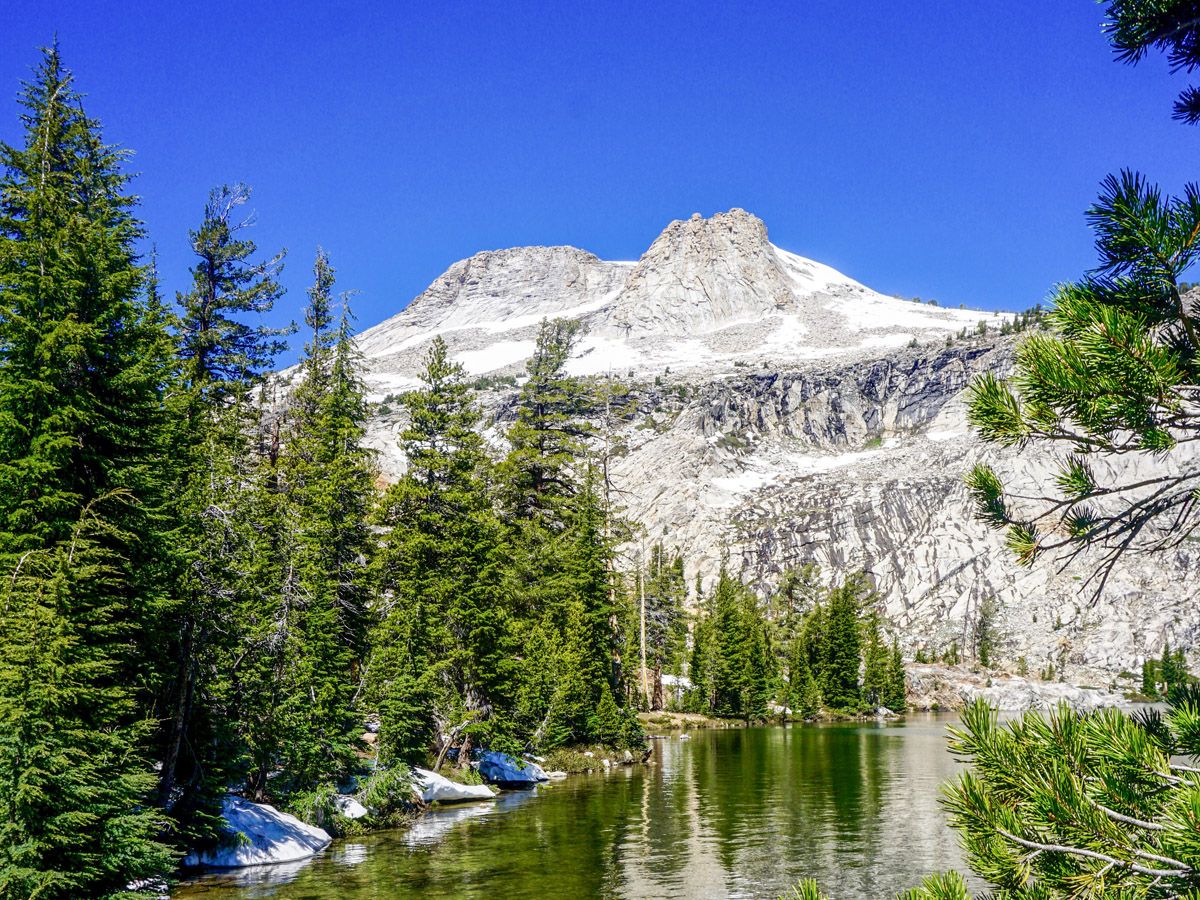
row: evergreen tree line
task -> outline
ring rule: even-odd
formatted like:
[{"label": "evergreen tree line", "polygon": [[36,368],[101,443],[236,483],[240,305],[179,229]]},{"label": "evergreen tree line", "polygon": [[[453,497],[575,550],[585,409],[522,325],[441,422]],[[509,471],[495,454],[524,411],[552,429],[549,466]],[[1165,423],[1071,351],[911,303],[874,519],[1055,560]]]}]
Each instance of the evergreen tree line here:
[{"label": "evergreen tree line", "polygon": [[1165,644],[1160,659],[1147,658],[1143,663],[1142,669],[1141,692],[1145,697],[1168,697],[1172,692],[1173,688],[1194,683],[1195,679],[1190,673],[1184,651],[1180,648],[1173,652],[1168,640]]},{"label": "evergreen tree line", "polygon": [[684,701],[689,711],[750,721],[767,719],[774,703],[785,708],[792,719],[813,719],[825,712],[855,715],[885,707],[897,712],[906,709],[905,669],[897,640],[888,645],[881,635],[878,597],[867,577],[859,574],[827,589],[821,585],[819,568],[811,565],[785,573],[779,588],[764,607],[752,592],[722,569],[712,593],[702,599],[700,617],[696,623],[690,660],[691,689]]},{"label": "evergreen tree line", "polygon": [[[215,840],[227,791],[306,811],[317,794],[377,763],[377,778],[488,746],[518,752],[589,741],[631,748],[644,740],[632,708],[632,593],[618,572],[613,547],[629,533],[612,512],[603,463],[590,453],[594,390],[564,373],[576,326],[545,322],[507,434],[510,452],[496,460],[481,441],[474,392],[439,340],[427,355],[420,389],[404,395],[406,473],[383,493],[363,437],[368,407],[352,336],[353,319],[327,253],[317,251],[304,317],[302,359],[285,377],[268,376],[293,329],[258,325],[280,298],[284,253],[262,254],[248,235],[244,185],[214,190],[189,241],[195,258],[188,287],[165,300],[125,171],[126,153],[105,143],[54,47],[21,93],[23,143],[0,146],[0,778],[0,898],[116,897],[151,891],[186,848]],[[665,653],[678,622],[652,613],[648,626]],[[379,722],[377,755],[361,737],[368,719]],[[661,559],[648,592],[664,591]]]}]

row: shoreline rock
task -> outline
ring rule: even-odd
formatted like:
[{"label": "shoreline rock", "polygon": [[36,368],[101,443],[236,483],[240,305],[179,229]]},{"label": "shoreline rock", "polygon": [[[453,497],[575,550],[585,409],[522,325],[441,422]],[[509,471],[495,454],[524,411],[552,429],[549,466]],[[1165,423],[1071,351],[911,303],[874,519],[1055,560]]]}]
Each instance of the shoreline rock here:
[{"label": "shoreline rock", "polygon": [[495,794],[485,785],[468,785],[454,782],[435,772],[420,768],[413,768],[414,778],[414,790],[424,803],[452,803],[495,800]]},{"label": "shoreline rock", "polygon": [[479,756],[478,769],[482,777],[489,782],[505,788],[529,788],[550,779],[538,763],[528,760],[518,760],[510,755],[494,751],[484,751]]},{"label": "shoreline rock", "polygon": [[1062,682],[1040,681],[1016,675],[972,671],[963,667],[916,664],[908,667],[909,707],[919,710],[958,710],[979,697],[1004,712],[1021,712],[1033,709],[1052,709],[1062,701],[1074,709],[1084,711],[1129,705],[1121,694],[1108,689],[1085,687]]},{"label": "shoreline rock", "polygon": [[267,804],[258,804],[231,794],[223,802],[222,813],[225,823],[226,840],[210,850],[190,852],[183,860],[183,867],[235,868],[293,862],[306,859],[325,849],[333,840],[325,830],[308,824]]}]

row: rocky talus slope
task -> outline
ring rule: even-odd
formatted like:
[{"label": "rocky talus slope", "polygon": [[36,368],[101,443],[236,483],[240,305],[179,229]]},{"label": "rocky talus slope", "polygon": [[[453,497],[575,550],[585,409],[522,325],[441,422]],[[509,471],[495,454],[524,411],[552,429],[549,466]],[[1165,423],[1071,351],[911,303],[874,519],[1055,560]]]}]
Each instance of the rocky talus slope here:
[{"label": "rocky talus slope", "polygon": [[[414,386],[421,356],[433,337],[440,334],[472,375],[491,376],[483,396],[491,437],[499,444],[519,378],[542,317],[580,319],[585,331],[569,367],[577,374],[613,380],[629,387],[629,403],[611,423],[612,477],[629,515],[644,525],[647,537],[684,551],[692,571],[709,581],[723,562],[766,592],[786,567],[816,560],[829,573],[867,569],[885,597],[888,618],[911,653],[969,646],[981,609],[994,599],[998,659],[1105,685],[1163,645],[1191,647],[1200,632],[1200,609],[1187,585],[1198,559],[1193,548],[1123,562],[1097,599],[1080,589],[1088,558],[1061,570],[1049,560],[1029,570],[1016,566],[999,536],[974,520],[962,477],[982,457],[1020,483],[1051,471],[1053,460],[1039,447],[1013,454],[982,447],[967,429],[963,393],[974,374],[1008,367],[1014,339],[997,337],[1000,314],[946,309],[883,296],[828,267],[772,246],[762,221],[742,210],[672,222],[637,262],[609,262],[570,247],[524,248],[482,253],[454,265],[401,313],[360,336],[375,399],[383,402],[368,436],[389,475],[403,470],[395,439],[401,424],[391,395]],[[974,336],[980,320],[991,326],[988,335]]]}]

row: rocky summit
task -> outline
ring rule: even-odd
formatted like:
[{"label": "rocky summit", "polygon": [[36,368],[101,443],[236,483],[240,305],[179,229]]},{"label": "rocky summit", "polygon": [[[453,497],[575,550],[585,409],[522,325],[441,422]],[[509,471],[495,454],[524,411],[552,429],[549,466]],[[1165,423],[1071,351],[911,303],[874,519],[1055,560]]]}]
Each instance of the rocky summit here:
[{"label": "rocky summit", "polygon": [[387,476],[404,470],[395,439],[402,423],[393,395],[413,387],[428,342],[439,334],[481,388],[490,438],[498,443],[542,318],[578,319],[584,330],[569,368],[574,374],[612,380],[628,387],[628,402],[608,415],[612,481],[629,515],[685,558],[706,583],[724,563],[765,593],[785,568],[813,561],[829,573],[866,569],[886,599],[887,617],[909,653],[968,646],[983,608],[995,607],[996,661],[1011,668],[1108,682],[1163,646],[1191,646],[1200,634],[1200,610],[1181,586],[1198,561],[1191,548],[1123,560],[1098,596],[1083,583],[1093,558],[1019,568],[997,534],[975,520],[962,477],[982,457],[1015,482],[1053,469],[1055,457],[1043,447],[1005,453],[981,446],[967,426],[963,391],[976,373],[1007,370],[1015,338],[998,335],[1007,314],[944,308],[883,295],[822,264],[775,247],[762,220],[738,208],[706,218],[696,215],[669,224],[638,261],[605,261],[573,247],[531,247],[483,252],[453,265],[400,313],[359,336],[374,399],[381,402],[369,436]]}]

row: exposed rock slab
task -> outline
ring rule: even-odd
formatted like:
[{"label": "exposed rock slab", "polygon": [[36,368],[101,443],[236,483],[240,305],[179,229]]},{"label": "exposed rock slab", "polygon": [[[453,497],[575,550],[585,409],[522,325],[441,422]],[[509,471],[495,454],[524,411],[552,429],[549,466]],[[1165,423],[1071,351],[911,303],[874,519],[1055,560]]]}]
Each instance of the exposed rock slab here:
[{"label": "exposed rock slab", "polygon": [[[606,262],[585,251],[559,246],[490,251],[455,264],[402,312],[360,336],[376,398],[415,386],[421,354],[439,334],[473,375],[520,376],[542,316],[578,319],[586,329],[569,369],[630,385],[629,408],[611,426],[609,472],[629,514],[687,560],[689,586],[697,575],[709,585],[723,561],[766,595],[787,567],[813,561],[831,575],[864,568],[876,578],[889,624],[911,657],[919,649],[938,656],[954,643],[969,656],[980,611],[993,598],[997,603],[995,659],[1001,666],[1039,671],[1050,666],[1070,679],[1103,684],[1160,652],[1164,643],[1191,649],[1200,637],[1200,607],[1184,586],[1200,565],[1200,548],[1189,543],[1170,553],[1125,559],[1097,597],[1082,589],[1096,558],[1085,555],[1063,570],[1050,559],[1029,570],[1016,565],[999,535],[977,522],[962,479],[976,461],[990,462],[1016,486],[1045,482],[1055,460],[1043,447],[1001,453],[976,441],[966,423],[964,391],[977,373],[1008,371],[1015,339],[996,336],[999,314],[941,308],[881,295],[840,272],[773,246],[762,221],[741,210],[672,222],[637,262]],[[405,468],[396,443],[404,418],[393,408],[373,420],[367,437],[390,478]],[[518,388],[503,383],[484,391],[486,436],[500,453]],[[992,328],[985,336],[947,339],[982,322]],[[1137,459],[1124,463],[1137,468],[1156,463]]]},{"label": "exposed rock slab", "polygon": [[954,667],[916,665],[909,668],[908,676],[910,704],[919,709],[958,709],[979,698],[1001,711],[1049,710],[1063,703],[1075,710],[1088,711],[1109,707],[1120,707],[1128,705],[1120,694],[1104,688],[1082,687],[1061,682],[1036,680],[1012,675],[989,675]]},{"label": "exposed rock slab", "polygon": [[233,868],[295,862],[315,855],[330,844],[332,838],[322,829],[308,824],[267,804],[256,804],[237,796],[229,796],[224,801],[222,810],[226,839],[221,846],[202,853],[193,852],[184,859],[184,866],[205,866],[217,868]]},{"label": "exposed rock slab", "polygon": [[454,782],[435,772],[419,768],[414,768],[414,790],[424,802],[452,803],[495,800],[495,794],[485,785],[467,785]]},{"label": "exposed rock slab", "polygon": [[494,751],[486,751],[479,754],[478,759],[479,772],[484,779],[499,786],[518,789],[532,787],[550,779],[544,771],[536,762],[517,759],[507,754]]}]

